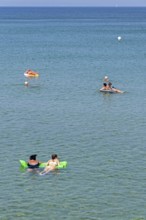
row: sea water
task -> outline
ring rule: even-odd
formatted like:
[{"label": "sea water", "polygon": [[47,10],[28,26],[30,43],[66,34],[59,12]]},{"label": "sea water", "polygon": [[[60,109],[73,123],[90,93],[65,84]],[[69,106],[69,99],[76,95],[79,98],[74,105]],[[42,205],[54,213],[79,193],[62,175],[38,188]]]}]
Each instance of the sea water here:
[{"label": "sea water", "polygon": [[[0,182],[0,220],[7,220],[19,219],[24,220],[56,219],[69,220],[146,220],[146,192],[145,188],[146,178],[146,152],[145,148],[146,138],[146,50],[146,8],[0,8],[0,72],[1,76],[0,97],[0,145],[1,149],[0,160],[1,177]],[[44,162],[50,159],[52,153],[57,153],[60,159],[68,161],[68,168],[43,176],[26,172],[19,169],[19,159],[28,160],[29,156],[35,153],[38,159]],[[124,94],[104,94],[99,92],[106,74],[115,87],[124,91]],[[40,73],[40,78],[28,80],[29,86],[23,85],[26,80],[24,73],[28,68]],[[121,36],[120,42],[117,37]]]}]

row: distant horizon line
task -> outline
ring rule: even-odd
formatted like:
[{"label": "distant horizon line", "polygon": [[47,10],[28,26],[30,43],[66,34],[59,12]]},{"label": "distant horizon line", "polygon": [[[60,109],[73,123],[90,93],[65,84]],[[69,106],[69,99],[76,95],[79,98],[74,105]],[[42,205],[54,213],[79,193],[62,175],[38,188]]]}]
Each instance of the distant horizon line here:
[{"label": "distant horizon line", "polygon": [[62,7],[66,8],[64,7],[69,8],[88,8],[86,7],[90,8],[88,7],[93,8],[140,8],[138,7],[142,8],[146,8],[146,6],[121,6],[117,5],[113,6],[32,6],[34,5],[30,6],[20,6],[18,5],[14,6],[12,5],[8,6],[4,5],[6,6],[0,6],[0,8],[14,7],[23,8],[27,8],[31,7],[36,8],[46,8],[44,7],[51,8],[64,8]]}]

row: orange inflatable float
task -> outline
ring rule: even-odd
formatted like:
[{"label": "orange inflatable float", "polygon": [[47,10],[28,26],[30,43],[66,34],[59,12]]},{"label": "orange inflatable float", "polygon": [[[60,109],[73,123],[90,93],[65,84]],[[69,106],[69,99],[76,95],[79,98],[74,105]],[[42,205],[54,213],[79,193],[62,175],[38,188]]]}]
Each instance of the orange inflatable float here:
[{"label": "orange inflatable float", "polygon": [[37,72],[30,70],[26,70],[28,71],[24,72],[24,76],[28,77],[33,78],[39,77],[39,74]]}]

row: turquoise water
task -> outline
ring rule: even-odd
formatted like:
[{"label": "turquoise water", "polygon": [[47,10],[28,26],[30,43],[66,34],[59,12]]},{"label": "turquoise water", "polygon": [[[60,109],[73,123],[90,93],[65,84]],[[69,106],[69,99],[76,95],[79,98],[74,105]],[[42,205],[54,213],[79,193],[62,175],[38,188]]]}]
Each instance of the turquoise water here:
[{"label": "turquoise water", "polygon": [[[1,148],[0,161],[1,174],[0,185],[0,220],[7,220],[19,219],[24,220],[57,219],[76,220],[146,220],[146,209],[145,205],[146,197],[145,189],[146,175],[146,153],[145,149],[146,137],[145,133],[146,127],[146,121],[145,117],[146,111],[146,79],[145,75],[146,67],[146,8],[0,8],[0,72],[1,76],[0,97],[1,104],[0,109],[1,124],[0,129],[0,144]],[[53,153],[58,153],[60,160],[68,161],[68,168],[45,176],[41,176],[19,171],[19,159],[27,160],[32,153],[37,153],[39,161],[47,161]],[[105,75],[109,76],[114,86],[127,92],[123,94],[102,94],[98,91],[102,85],[102,80]],[[23,74],[26,69],[33,69],[40,73],[40,78],[29,80],[29,87],[24,86],[25,79]],[[122,41],[118,42],[117,36],[122,36]]]}]

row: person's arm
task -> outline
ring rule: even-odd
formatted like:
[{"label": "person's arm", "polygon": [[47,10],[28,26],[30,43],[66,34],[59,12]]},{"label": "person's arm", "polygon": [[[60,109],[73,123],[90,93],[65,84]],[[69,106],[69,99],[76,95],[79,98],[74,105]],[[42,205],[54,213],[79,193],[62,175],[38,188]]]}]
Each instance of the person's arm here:
[{"label": "person's arm", "polygon": [[41,164],[42,162],[38,160],[37,159],[38,164]]},{"label": "person's arm", "polygon": [[48,166],[50,162],[50,160],[48,160],[47,165]]},{"label": "person's arm", "polygon": [[58,158],[57,159],[58,166],[60,163],[60,162]]},{"label": "person's arm", "polygon": [[118,89],[114,88],[113,87],[113,91],[117,92],[118,93],[122,93],[124,92]]},{"label": "person's arm", "polygon": [[106,89],[104,88],[103,86],[100,90],[101,91]]},{"label": "person's arm", "polygon": [[123,91],[117,89],[117,91],[115,92],[119,93],[123,93]]}]

